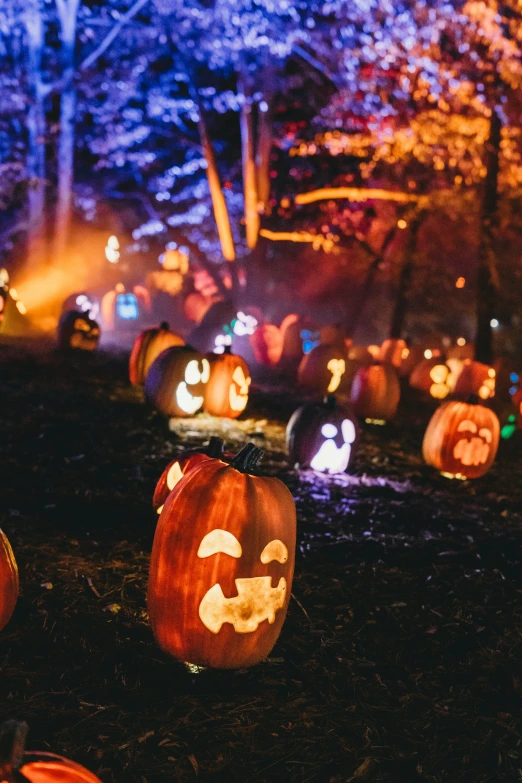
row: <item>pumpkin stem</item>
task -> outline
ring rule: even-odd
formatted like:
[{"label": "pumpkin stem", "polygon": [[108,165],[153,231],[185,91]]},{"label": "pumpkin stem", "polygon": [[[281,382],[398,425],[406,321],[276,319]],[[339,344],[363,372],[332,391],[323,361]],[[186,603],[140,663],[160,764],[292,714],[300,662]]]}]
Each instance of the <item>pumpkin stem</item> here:
[{"label": "pumpkin stem", "polygon": [[167,321],[162,321],[160,324],[160,329],[168,331],[169,329],[169,325]]},{"label": "pumpkin stem", "polygon": [[470,395],[469,395],[466,401],[468,404],[473,405],[478,405],[483,404],[484,401],[480,399],[478,395],[476,394],[472,394]]},{"label": "pumpkin stem", "polygon": [[230,345],[226,345],[225,344],[223,353],[229,355],[232,353],[231,347]]},{"label": "pumpkin stem", "polygon": [[234,458],[230,463],[230,466],[243,473],[248,473],[256,467],[263,455],[263,450],[257,447],[253,443],[248,443]]},{"label": "pumpkin stem", "polygon": [[205,454],[212,458],[219,459],[223,457],[224,451],[224,441],[219,437],[211,436],[208,444],[205,449]]},{"label": "pumpkin stem", "polygon": [[335,408],[336,404],[336,399],[335,395],[331,394],[327,395],[324,396],[323,403],[326,408],[331,409]]},{"label": "pumpkin stem", "polygon": [[20,781],[27,779],[18,772],[25,750],[25,745],[28,729],[27,723],[14,720],[10,720],[3,723],[0,727],[0,777],[7,781]]}]

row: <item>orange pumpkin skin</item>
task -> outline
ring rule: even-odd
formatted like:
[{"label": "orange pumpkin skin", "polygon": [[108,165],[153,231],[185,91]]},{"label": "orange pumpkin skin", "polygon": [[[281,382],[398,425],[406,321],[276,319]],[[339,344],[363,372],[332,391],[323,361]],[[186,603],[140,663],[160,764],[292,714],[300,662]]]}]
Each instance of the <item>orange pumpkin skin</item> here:
[{"label": "orange pumpkin skin", "polygon": [[379,361],[385,363],[390,362],[397,370],[401,367],[404,357],[405,359],[404,353],[408,350],[406,343],[403,339],[387,339],[381,344],[379,355]]},{"label": "orange pumpkin skin", "polygon": [[[168,497],[158,522],[152,550],[148,595],[150,621],[155,638],[162,649],[181,661],[221,669],[231,669],[252,666],[267,657],[276,642],[284,622],[290,598],[295,556],[296,518],[293,498],[283,483],[274,478],[260,478],[241,472],[219,460],[207,460],[182,479]],[[217,528],[240,547],[240,556],[215,550],[215,554],[202,553],[204,544]],[[221,590],[220,627],[209,630],[207,613],[204,609],[210,593]],[[273,546],[282,541],[288,554],[285,562],[261,560],[269,543]],[[264,591],[278,593],[277,609],[271,593],[269,601],[253,600],[249,590],[255,591],[260,581],[264,583]],[[242,615],[233,621],[222,617],[237,610]],[[270,604],[273,617],[264,611]],[[256,627],[244,630],[250,622]]]},{"label": "orange pumpkin skin", "polygon": [[19,582],[18,569],[12,549],[8,540],[2,530],[0,530],[0,631],[6,626],[12,615],[16,604],[19,592]]},{"label": "orange pumpkin skin", "polygon": [[435,412],[429,423],[425,433],[422,448],[425,461],[449,477],[466,478],[477,478],[485,474],[493,464],[499,443],[500,429],[499,421],[495,413],[482,405],[453,401],[449,401],[441,405]]},{"label": "orange pumpkin skin", "polygon": [[134,343],[129,360],[129,378],[132,385],[143,386],[149,369],[156,358],[166,349],[175,346],[184,346],[184,341],[180,336],[170,331],[167,323],[163,322],[159,328],[148,329],[144,331],[139,335]]},{"label": "orange pumpkin skin", "polygon": [[241,415],[247,404],[251,380],[248,365],[242,357],[225,350],[223,354],[217,355],[213,354],[208,357],[210,364],[210,378],[205,388],[203,410],[210,415],[234,419]]},{"label": "orange pumpkin skin", "polygon": [[283,336],[279,328],[272,324],[264,324],[257,327],[252,335],[249,336],[249,342],[254,354],[254,358],[257,363],[272,366],[277,365],[281,358],[283,349]]},{"label": "orange pumpkin skin", "polygon": [[351,399],[354,410],[357,415],[366,419],[370,419],[387,421],[395,415],[400,399],[400,384],[395,369],[390,364],[385,365],[374,365],[362,368],[356,373],[351,390]]},{"label": "orange pumpkin skin", "polygon": [[452,390],[452,373],[451,369],[442,358],[434,358],[428,359],[423,359],[415,368],[411,374],[409,382],[411,387],[428,394],[435,399],[441,400],[448,396]]},{"label": "orange pumpkin skin", "polygon": [[345,375],[347,368],[347,360],[346,353],[333,345],[318,345],[302,358],[298,370],[298,383],[304,388],[322,395],[334,394],[342,390],[344,386]]},{"label": "orange pumpkin skin", "polygon": [[455,396],[465,399],[472,395],[478,396],[482,400],[486,400],[495,396],[495,389],[496,371],[491,367],[485,364],[475,361],[466,360],[459,376],[456,382],[454,391]]}]

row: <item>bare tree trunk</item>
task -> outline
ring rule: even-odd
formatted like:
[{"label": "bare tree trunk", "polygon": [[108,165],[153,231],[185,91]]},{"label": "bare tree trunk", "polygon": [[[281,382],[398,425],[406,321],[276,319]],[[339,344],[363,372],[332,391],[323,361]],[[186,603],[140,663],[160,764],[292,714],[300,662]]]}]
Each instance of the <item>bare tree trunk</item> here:
[{"label": "bare tree trunk", "polygon": [[258,117],[258,144],[256,160],[257,176],[258,200],[262,206],[264,215],[268,215],[270,212],[269,199],[270,201],[270,160],[273,138],[272,96],[265,92],[264,95],[264,100],[266,104],[266,110],[259,110]]},{"label": "bare tree trunk", "polygon": [[404,261],[401,268],[399,278],[397,295],[392,317],[389,335],[390,339],[401,339],[406,317],[409,288],[414,265],[418,234],[419,230],[424,218],[425,210],[419,210],[410,220],[410,228],[406,246]]},{"label": "bare tree trunk", "polygon": [[490,123],[490,130],[489,139],[487,144],[485,189],[480,232],[479,263],[477,279],[477,329],[475,345],[475,359],[486,364],[491,364],[493,357],[493,337],[491,321],[495,314],[496,290],[493,272],[492,239],[492,231],[496,223],[498,202],[498,177],[502,121],[497,110],[493,108]]},{"label": "bare tree trunk", "polygon": [[238,79],[238,85],[244,97],[240,110],[240,123],[244,200],[246,234],[247,246],[252,250],[256,247],[259,231],[260,222],[259,218],[256,169],[254,143],[253,105],[248,77],[242,74]]}]

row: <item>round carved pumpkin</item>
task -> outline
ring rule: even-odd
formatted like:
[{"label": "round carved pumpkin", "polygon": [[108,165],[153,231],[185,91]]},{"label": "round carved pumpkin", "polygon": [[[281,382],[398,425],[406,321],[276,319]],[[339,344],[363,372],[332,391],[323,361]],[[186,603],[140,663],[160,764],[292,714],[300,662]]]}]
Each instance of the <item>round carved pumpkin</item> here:
[{"label": "round carved pumpkin", "polygon": [[184,345],[184,340],[178,335],[169,330],[168,323],[162,322],[159,328],[153,328],[145,330],[139,335],[134,343],[129,360],[129,376],[131,384],[143,386],[149,369],[155,359],[165,350],[171,347]]},{"label": "round carved pumpkin", "polygon": [[167,349],[155,359],[150,368],[145,381],[145,396],[160,411],[168,416],[191,416],[201,409],[203,404],[205,387],[210,375],[210,365],[208,360],[189,346],[176,346]]},{"label": "round carved pumpkin", "polygon": [[62,314],[59,321],[58,328],[58,344],[60,348],[69,348],[87,351],[93,351],[97,348],[100,337],[100,328],[96,321],[92,320],[86,313],[78,311],[69,311]]},{"label": "round carved pumpkin", "polygon": [[298,371],[298,381],[301,386],[322,395],[333,394],[340,389],[347,368],[346,353],[333,345],[318,345],[302,358]]},{"label": "round carved pumpkin", "polygon": [[229,418],[237,418],[243,411],[247,404],[251,380],[248,366],[242,357],[232,354],[228,346],[222,354],[209,356],[210,366],[210,378],[205,388],[204,401],[204,410],[211,415]]},{"label": "round carved pumpkin", "polygon": [[451,367],[440,358],[432,358],[430,359],[423,359],[414,369],[410,377],[410,386],[427,394],[436,399],[442,400],[446,398],[454,388],[454,377]]},{"label": "round carved pumpkin", "polygon": [[154,635],[161,648],[181,661],[221,669],[230,669],[251,666],[267,657],[279,636],[290,600],[295,554],[296,523],[295,506],[290,492],[279,479],[254,477],[251,472],[262,453],[250,443],[229,465],[214,459],[204,462],[184,477],[170,494],[158,521],[152,551],[148,595],[150,621]]},{"label": "round carved pumpkin", "polygon": [[12,549],[8,540],[2,530],[0,530],[0,631],[6,626],[12,615],[17,601],[19,590],[19,584],[18,569]]},{"label": "round carved pumpkin", "polygon": [[154,492],[152,504],[157,514],[160,514],[163,509],[164,504],[168,496],[184,475],[192,469],[210,458],[210,457],[224,459],[224,443],[221,438],[212,436],[207,446],[199,450],[187,450],[167,465],[160,478],[157,484]]},{"label": "round carved pumpkin", "polygon": [[353,381],[351,392],[351,399],[355,413],[371,422],[385,422],[394,416],[397,410],[400,399],[400,384],[395,370],[392,365],[381,365],[377,364],[367,367],[363,367],[357,372]]},{"label": "round carved pumpkin", "polygon": [[27,733],[27,723],[11,720],[5,722],[0,728],[0,783],[66,783],[101,783],[100,779],[85,768],[71,761],[51,753],[39,752],[25,752],[25,741]]},{"label": "round carved pumpkin", "polygon": [[283,349],[283,336],[279,328],[272,324],[264,324],[257,327],[253,333],[249,338],[249,342],[254,354],[254,358],[257,363],[272,366],[277,365],[280,361]]},{"label": "round carved pumpkin", "polygon": [[500,426],[496,413],[481,405],[456,401],[450,401],[442,404],[435,412],[429,423],[425,433],[422,448],[425,461],[436,468],[443,474],[452,478],[476,478],[485,474],[493,464],[499,443]]},{"label": "round carved pumpkin", "polygon": [[341,473],[346,471],[353,455],[357,433],[357,426],[353,415],[349,407],[336,404],[335,397],[329,397],[322,403],[313,403],[304,405],[297,409],[291,417],[286,430],[286,439],[289,456],[292,462],[304,467],[331,474]]},{"label": "round carved pumpkin", "polygon": [[475,395],[484,401],[495,396],[496,374],[495,369],[485,364],[475,361],[465,360],[462,369],[455,385],[455,395],[463,399],[467,399],[470,395]]}]

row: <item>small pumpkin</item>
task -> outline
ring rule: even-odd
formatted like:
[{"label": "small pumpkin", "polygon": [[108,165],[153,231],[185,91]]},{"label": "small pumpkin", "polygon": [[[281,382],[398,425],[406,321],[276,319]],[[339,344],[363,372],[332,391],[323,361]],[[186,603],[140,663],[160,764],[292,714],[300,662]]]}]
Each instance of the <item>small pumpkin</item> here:
[{"label": "small pumpkin", "polygon": [[254,358],[257,363],[270,366],[274,366],[278,364],[281,358],[283,349],[283,336],[279,328],[272,324],[264,324],[257,327],[253,333],[249,337],[249,342],[254,354]]},{"label": "small pumpkin", "polygon": [[18,597],[19,591],[19,581],[17,564],[10,543],[1,529],[0,531],[0,631],[7,625],[14,611]]},{"label": "small pumpkin", "polygon": [[184,475],[197,466],[211,457],[216,458],[224,459],[224,443],[221,438],[212,436],[207,446],[199,450],[188,450],[184,452],[178,457],[170,462],[164,470],[157,484],[154,492],[152,504],[157,514],[160,514],[163,509],[164,504],[168,496]]},{"label": "small pumpkin", "polygon": [[210,365],[208,359],[204,358],[200,353],[189,346],[175,346],[167,349],[155,359],[150,368],[145,381],[145,396],[159,411],[168,416],[191,416],[201,409],[203,404],[205,387],[210,377]]},{"label": "small pumpkin", "polygon": [[263,452],[249,443],[228,466],[220,460],[210,459],[186,475],[169,495],[158,521],[152,551],[148,595],[149,616],[154,635],[161,648],[181,661],[221,669],[231,669],[252,666],[267,657],[276,642],[284,622],[290,598],[295,555],[296,522],[295,505],[289,490],[277,478],[260,478],[250,474]]},{"label": "small pumpkin", "polygon": [[203,410],[211,415],[227,418],[237,418],[244,410],[247,404],[251,380],[249,368],[243,358],[231,353],[229,345],[222,354],[209,356],[210,368],[210,377],[205,389]]},{"label": "small pumpkin", "polygon": [[409,352],[406,343],[403,339],[387,339],[381,344],[379,355],[379,361],[386,363],[391,363],[396,369],[400,368],[403,361],[407,356]]},{"label": "small pumpkin", "polygon": [[177,346],[183,346],[184,342],[183,338],[170,330],[167,322],[162,322],[159,327],[144,330],[135,340],[131,353],[129,361],[129,376],[131,384],[142,386],[144,383],[149,369],[154,360],[165,350],[170,347]]},{"label": "small pumpkin", "polygon": [[429,395],[435,399],[441,400],[446,398],[454,388],[454,377],[451,368],[442,358],[434,358],[428,359],[423,359],[414,369],[410,377],[410,386]]},{"label": "small pumpkin", "polygon": [[86,313],[72,310],[62,314],[59,321],[58,328],[58,344],[60,348],[69,348],[87,351],[93,351],[98,347],[100,336],[100,328],[97,322],[90,318]]},{"label": "small pumpkin", "polygon": [[320,403],[305,404],[295,411],[289,421],[286,432],[287,449],[292,462],[300,466],[331,474],[346,472],[353,455],[357,436],[357,426],[351,409],[347,406],[337,404],[333,396]]},{"label": "small pumpkin", "polygon": [[5,722],[0,728],[0,783],[101,783],[100,779],[85,768],[71,761],[50,753],[38,752],[25,752],[25,743],[27,732],[27,723],[11,720]]},{"label": "small pumpkin", "polygon": [[351,391],[351,401],[356,414],[370,422],[385,422],[392,418],[396,413],[400,399],[400,386],[396,371],[391,364],[377,364],[359,369],[354,378]]},{"label": "small pumpkin", "polygon": [[496,376],[495,368],[477,361],[465,360],[460,374],[455,385],[455,396],[465,399],[472,395],[476,395],[483,401],[487,400],[495,396]]},{"label": "small pumpkin", "polygon": [[500,429],[499,420],[494,412],[482,405],[457,401],[449,401],[442,404],[435,412],[429,423],[424,436],[422,450],[425,461],[439,470],[442,474],[452,478],[477,478],[485,474],[493,464],[499,443]]},{"label": "small pumpkin", "polygon": [[302,358],[298,371],[298,383],[304,388],[322,395],[333,394],[339,390],[343,381],[347,366],[346,353],[333,345],[318,345]]}]

